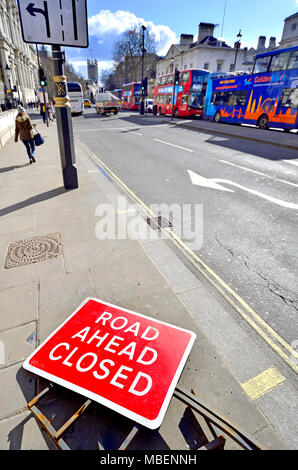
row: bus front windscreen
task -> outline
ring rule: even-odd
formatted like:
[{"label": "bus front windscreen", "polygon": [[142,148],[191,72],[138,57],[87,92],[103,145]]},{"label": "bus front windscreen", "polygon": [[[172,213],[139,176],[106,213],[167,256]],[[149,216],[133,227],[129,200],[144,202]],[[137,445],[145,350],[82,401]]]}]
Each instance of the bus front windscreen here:
[{"label": "bus front windscreen", "polygon": [[189,95],[189,105],[191,108],[198,109],[202,108],[203,104],[203,96],[201,92],[197,92],[197,91],[195,92],[190,92]]},{"label": "bus front windscreen", "polygon": [[81,85],[79,83],[73,82],[68,82],[67,85],[68,91],[71,92],[81,92],[82,90]]}]

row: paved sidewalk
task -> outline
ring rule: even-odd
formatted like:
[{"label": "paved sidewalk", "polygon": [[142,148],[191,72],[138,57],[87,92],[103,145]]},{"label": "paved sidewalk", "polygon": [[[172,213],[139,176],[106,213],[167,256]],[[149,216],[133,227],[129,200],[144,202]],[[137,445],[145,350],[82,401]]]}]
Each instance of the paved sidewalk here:
[{"label": "paved sidewalk", "polygon": [[[120,193],[77,144],[76,150],[80,186],[78,190],[64,191],[62,179],[56,125],[51,123],[48,129],[35,114],[39,129],[45,138],[45,144],[36,150],[36,164],[28,165],[25,149],[21,143],[9,142],[0,152],[0,339],[5,348],[5,362],[0,365],[0,449],[52,449],[53,445],[41,431],[25,406],[46,383],[22,368],[23,361],[51,332],[67,318],[86,297],[92,296],[191,330],[198,335],[179,382],[180,387],[194,391],[198,397],[257,439],[264,448],[287,449],[286,445],[254,403],[248,399],[241,386],[185,306],[138,241],[132,240],[98,240],[95,235],[95,228],[98,218],[94,213],[99,204],[115,202]],[[162,426],[155,432],[144,432],[131,448],[146,449],[189,449],[192,445],[181,425],[185,412],[185,406],[172,399]],[[54,259],[19,267],[5,268],[8,244],[36,236],[44,236],[57,233],[61,236],[62,255]],[[101,407],[101,415],[96,408],[87,413],[70,435],[68,443],[72,449],[95,449],[98,429],[103,420],[110,426],[121,427],[122,419],[106,409]],[[62,392],[58,419],[72,408],[76,409],[77,396]],[[52,400],[48,407],[53,412],[56,405]]]}]

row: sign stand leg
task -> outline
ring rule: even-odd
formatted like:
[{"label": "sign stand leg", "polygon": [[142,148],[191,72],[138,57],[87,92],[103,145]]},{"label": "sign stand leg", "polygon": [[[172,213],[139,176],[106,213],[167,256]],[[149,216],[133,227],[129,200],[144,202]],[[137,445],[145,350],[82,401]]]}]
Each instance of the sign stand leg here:
[{"label": "sign stand leg", "polygon": [[53,45],[52,50],[54,65],[54,82],[56,86],[55,89],[56,94],[55,99],[56,118],[58,133],[60,152],[64,184],[65,189],[74,189],[78,188],[78,179],[76,166],[72,124],[71,115],[71,111],[67,94],[67,85],[66,78],[64,75],[64,58],[60,46]]}]

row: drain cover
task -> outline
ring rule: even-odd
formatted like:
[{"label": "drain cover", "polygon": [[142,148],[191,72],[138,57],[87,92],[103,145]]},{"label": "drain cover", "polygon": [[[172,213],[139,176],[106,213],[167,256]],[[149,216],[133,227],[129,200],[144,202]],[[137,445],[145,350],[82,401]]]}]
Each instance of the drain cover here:
[{"label": "drain cover", "polygon": [[147,222],[151,229],[155,230],[159,230],[162,228],[172,227],[172,225],[166,218],[161,216],[156,216],[158,217],[151,218],[147,218]]},{"label": "drain cover", "polygon": [[59,234],[51,234],[44,236],[32,237],[32,238],[11,243],[8,247],[8,253],[6,258],[5,269],[22,266],[52,259],[58,257],[61,252],[61,243]]}]

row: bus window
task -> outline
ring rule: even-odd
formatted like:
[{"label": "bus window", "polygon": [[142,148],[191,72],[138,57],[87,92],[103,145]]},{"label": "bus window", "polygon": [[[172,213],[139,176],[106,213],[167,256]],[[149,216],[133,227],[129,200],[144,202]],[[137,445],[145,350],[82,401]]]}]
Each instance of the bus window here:
[{"label": "bus window", "polygon": [[279,106],[282,106],[290,108],[298,108],[298,88],[285,88],[282,93],[282,95],[280,101]]},{"label": "bus window", "polygon": [[289,60],[290,56],[290,52],[285,52],[287,53],[283,53],[276,55],[273,56],[272,59],[269,72],[283,70],[287,69],[287,67]]},{"label": "bus window", "polygon": [[188,82],[189,80],[189,72],[183,72],[185,73],[180,73],[179,80],[180,85],[182,83]]},{"label": "bus window", "polygon": [[244,91],[230,91],[226,92],[216,93],[213,94],[211,104],[218,106],[245,106],[246,101],[248,93],[247,89]]},{"label": "bus window", "polygon": [[297,69],[298,67],[298,50],[292,52],[291,57],[289,63],[288,69]]},{"label": "bus window", "polygon": [[265,57],[261,57],[257,58],[255,62],[254,69],[253,73],[261,73],[266,72],[268,71],[268,67],[271,59],[270,55]]},{"label": "bus window", "polygon": [[187,100],[188,96],[187,94],[183,94],[181,98],[181,104],[182,106],[187,105]]}]

